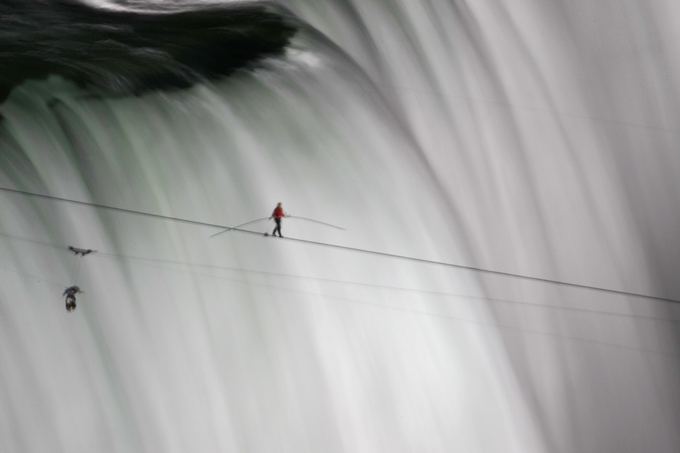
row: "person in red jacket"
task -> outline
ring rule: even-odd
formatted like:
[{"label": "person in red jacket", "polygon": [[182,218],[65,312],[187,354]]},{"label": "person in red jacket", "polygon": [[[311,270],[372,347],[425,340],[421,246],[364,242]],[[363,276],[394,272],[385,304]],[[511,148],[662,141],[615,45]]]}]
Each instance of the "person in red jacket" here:
[{"label": "person in red jacket", "polygon": [[279,237],[282,237],[281,230],[281,219],[286,216],[286,214],[283,209],[281,202],[278,202],[270,217],[270,221],[273,218],[276,224],[275,228],[272,232],[272,236],[275,236],[277,231]]}]

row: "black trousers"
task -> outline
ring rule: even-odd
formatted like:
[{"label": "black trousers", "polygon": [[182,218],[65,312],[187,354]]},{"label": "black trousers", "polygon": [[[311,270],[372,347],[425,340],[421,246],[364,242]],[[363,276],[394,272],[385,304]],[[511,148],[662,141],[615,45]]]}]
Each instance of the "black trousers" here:
[{"label": "black trousers", "polygon": [[276,225],[272,233],[273,236],[276,235],[277,230],[278,232],[278,236],[281,237],[282,237],[281,230],[281,218],[274,218]]}]

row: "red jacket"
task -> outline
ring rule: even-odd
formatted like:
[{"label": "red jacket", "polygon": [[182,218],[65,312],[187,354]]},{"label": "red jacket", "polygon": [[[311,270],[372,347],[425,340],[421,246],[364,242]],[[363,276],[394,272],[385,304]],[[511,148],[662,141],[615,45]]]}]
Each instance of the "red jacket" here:
[{"label": "red jacket", "polygon": [[284,211],[282,207],[276,207],[273,212],[272,215],[273,218],[279,219],[283,218],[285,215]]}]

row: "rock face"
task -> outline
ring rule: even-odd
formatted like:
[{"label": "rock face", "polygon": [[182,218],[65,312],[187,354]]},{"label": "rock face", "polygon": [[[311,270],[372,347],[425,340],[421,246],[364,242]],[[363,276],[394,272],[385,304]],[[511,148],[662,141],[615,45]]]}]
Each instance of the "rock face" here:
[{"label": "rock face", "polygon": [[133,12],[100,9],[67,0],[41,1],[8,0],[0,3],[0,16],[3,22],[0,31],[0,65],[3,69],[0,75],[0,100],[4,100],[13,87],[28,79],[39,79],[55,74],[103,94],[120,96],[142,93],[146,91],[188,87],[198,80],[215,78],[229,74],[235,70],[253,65],[263,58],[281,53],[287,46],[296,29],[290,17],[282,9],[269,5],[215,5],[182,10]]}]

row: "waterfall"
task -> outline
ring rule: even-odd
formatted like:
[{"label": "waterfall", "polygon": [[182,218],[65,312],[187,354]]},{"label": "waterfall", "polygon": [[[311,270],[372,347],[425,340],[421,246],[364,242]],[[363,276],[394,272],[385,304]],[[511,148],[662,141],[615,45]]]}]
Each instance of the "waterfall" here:
[{"label": "waterfall", "polygon": [[[282,0],[278,2],[152,1],[8,2],[26,16],[9,14],[1,40],[14,46],[0,58],[7,68],[0,80],[0,189],[0,230],[0,451],[17,452],[482,452],[675,452],[680,444],[680,366],[678,301],[680,158],[674,144],[679,108],[673,51],[673,6],[624,7],[612,16],[613,5],[527,2],[515,5],[489,1]],[[283,219],[283,239],[263,235],[274,228],[267,219],[278,201],[291,216]],[[71,284],[81,287],[76,311],[66,312],[62,292]],[[78,257],[67,246],[95,250]],[[224,229],[263,218],[239,229]]]}]

